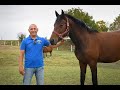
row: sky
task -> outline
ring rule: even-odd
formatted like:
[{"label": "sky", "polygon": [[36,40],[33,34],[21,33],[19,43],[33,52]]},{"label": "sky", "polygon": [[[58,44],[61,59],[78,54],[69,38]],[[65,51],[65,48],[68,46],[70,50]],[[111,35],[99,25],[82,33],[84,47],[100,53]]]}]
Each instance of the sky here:
[{"label": "sky", "polygon": [[53,26],[56,19],[55,13],[55,9],[59,14],[61,14],[61,10],[67,11],[68,9],[77,8],[79,7],[81,9],[85,12],[88,12],[89,15],[92,16],[95,21],[103,20],[109,24],[113,22],[116,17],[119,16],[120,12],[120,5],[0,5],[0,36],[0,40],[18,40],[17,34],[21,32],[26,34],[26,36],[29,36],[28,28],[30,24],[36,24],[38,26],[39,32],[38,30],[38,35],[41,37],[47,37],[49,39],[53,30],[54,26]]}]

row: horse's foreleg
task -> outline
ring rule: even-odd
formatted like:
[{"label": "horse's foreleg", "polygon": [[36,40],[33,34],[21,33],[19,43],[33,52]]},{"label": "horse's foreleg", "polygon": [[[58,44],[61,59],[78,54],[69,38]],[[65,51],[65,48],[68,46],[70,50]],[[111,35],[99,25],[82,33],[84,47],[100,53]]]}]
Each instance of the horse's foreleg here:
[{"label": "horse's foreleg", "polygon": [[93,85],[98,85],[97,76],[97,64],[98,63],[94,64],[93,63],[89,65],[91,70],[92,76],[92,81]]},{"label": "horse's foreleg", "polygon": [[79,61],[80,68],[81,72],[80,70],[81,74],[80,72],[80,79],[81,85],[84,85],[85,80],[86,70],[87,64],[83,63]]}]

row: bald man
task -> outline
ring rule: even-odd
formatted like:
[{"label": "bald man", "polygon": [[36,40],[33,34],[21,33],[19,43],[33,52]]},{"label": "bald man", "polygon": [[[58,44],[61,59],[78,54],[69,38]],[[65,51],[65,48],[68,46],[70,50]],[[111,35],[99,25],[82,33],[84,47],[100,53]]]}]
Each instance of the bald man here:
[{"label": "bald man", "polygon": [[[50,42],[46,39],[42,37],[40,37],[37,35],[38,29],[36,25],[35,24],[31,24],[29,27],[28,32],[29,30],[30,35],[21,42],[20,49],[19,64],[19,71],[21,75],[22,73],[23,77],[23,85],[29,85],[31,84],[31,80],[34,74],[35,74],[36,80],[36,84],[39,85],[43,85],[44,83],[44,68],[43,47],[46,46],[53,46],[51,47],[55,48],[61,45],[62,44],[60,44],[56,46],[54,46],[50,45]],[[24,61],[24,66],[23,63],[23,59]]]}]

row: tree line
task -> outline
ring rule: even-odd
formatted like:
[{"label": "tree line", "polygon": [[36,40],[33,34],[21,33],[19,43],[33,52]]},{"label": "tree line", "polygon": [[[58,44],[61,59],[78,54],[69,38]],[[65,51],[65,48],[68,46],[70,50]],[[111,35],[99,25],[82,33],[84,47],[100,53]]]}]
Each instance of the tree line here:
[{"label": "tree line", "polygon": [[93,18],[93,16],[90,16],[88,12],[83,11],[83,9],[80,9],[79,7],[77,8],[73,8],[69,9],[66,11],[65,12],[70,15],[74,16],[74,17],[83,21],[90,27],[93,29],[95,29],[100,32],[104,32],[118,30],[120,27],[120,13],[114,20],[114,22],[113,22],[108,25],[108,22],[103,21],[105,20],[95,21]]},{"label": "tree line", "polygon": [[[97,30],[99,32],[105,32],[117,30],[120,28],[120,13],[114,20],[114,22],[113,22],[108,25],[108,22],[103,21],[105,20],[95,21],[93,18],[93,16],[90,16],[88,12],[83,11],[83,9],[80,9],[79,7],[77,8],[73,8],[69,9],[66,11],[65,12],[70,15],[71,15],[80,20],[81,20],[87,24],[87,26],[88,26],[92,29]],[[21,43],[21,42],[26,36],[26,35],[20,32],[18,35],[18,39],[20,43]]]}]

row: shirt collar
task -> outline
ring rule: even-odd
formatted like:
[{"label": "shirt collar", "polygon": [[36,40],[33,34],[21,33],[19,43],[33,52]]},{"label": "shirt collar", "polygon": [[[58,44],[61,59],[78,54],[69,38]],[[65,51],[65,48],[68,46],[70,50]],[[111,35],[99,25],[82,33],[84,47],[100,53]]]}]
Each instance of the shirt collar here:
[{"label": "shirt collar", "polygon": [[[33,40],[29,34],[29,37],[28,38]],[[37,35],[36,38],[36,40],[40,37]]]}]

